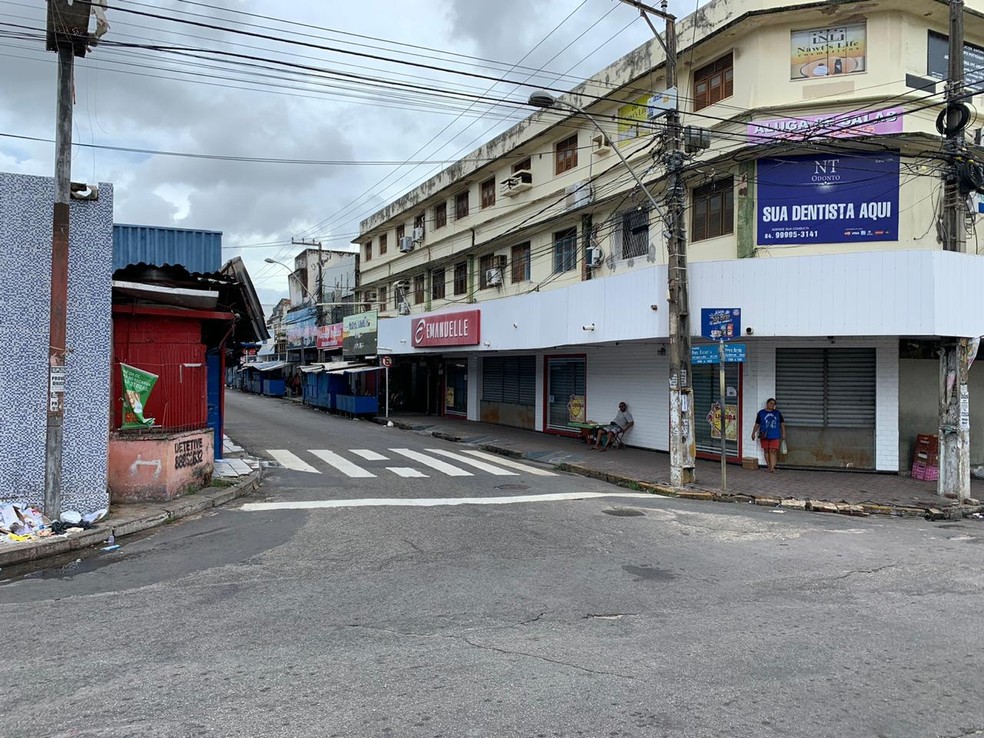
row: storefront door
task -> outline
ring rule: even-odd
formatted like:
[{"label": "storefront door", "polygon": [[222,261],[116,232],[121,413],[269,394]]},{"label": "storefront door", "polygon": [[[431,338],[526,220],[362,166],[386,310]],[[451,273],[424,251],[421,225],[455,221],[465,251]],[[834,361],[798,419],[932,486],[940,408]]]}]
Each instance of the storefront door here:
[{"label": "storefront door", "polygon": [[[695,407],[696,443],[698,456],[720,458],[720,397],[719,364],[714,364],[693,365],[692,371]],[[726,398],[724,403],[726,420],[726,450],[728,459],[739,460],[741,452],[741,365],[736,363],[727,363],[725,367]]]},{"label": "storefront door", "polygon": [[546,388],[547,398],[545,418],[547,430],[571,431],[568,423],[576,418],[571,417],[572,408],[584,407],[586,391],[586,359],[582,356],[577,357],[545,357],[546,371]]},{"label": "storefront door", "polygon": [[448,361],[445,366],[445,388],[444,413],[448,415],[454,415],[467,416],[467,361]]}]

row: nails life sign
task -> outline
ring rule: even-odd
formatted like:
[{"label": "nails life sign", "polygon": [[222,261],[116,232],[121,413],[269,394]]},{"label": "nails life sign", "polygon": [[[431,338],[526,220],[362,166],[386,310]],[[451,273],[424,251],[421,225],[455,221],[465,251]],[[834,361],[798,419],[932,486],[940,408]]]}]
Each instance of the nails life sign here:
[{"label": "nails life sign", "polygon": [[420,317],[412,321],[412,346],[417,347],[471,345],[478,345],[481,339],[480,328],[480,310],[467,311],[441,314]]}]

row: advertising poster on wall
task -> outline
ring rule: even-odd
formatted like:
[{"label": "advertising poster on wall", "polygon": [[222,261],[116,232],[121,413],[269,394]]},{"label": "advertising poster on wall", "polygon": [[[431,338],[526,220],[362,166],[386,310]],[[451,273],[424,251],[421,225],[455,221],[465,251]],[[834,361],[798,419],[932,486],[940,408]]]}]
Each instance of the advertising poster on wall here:
[{"label": "advertising poster on wall", "polygon": [[899,236],[899,155],[892,153],[842,155],[824,154],[760,159],[758,163],[757,244],[761,246],[882,241],[897,241]]},{"label": "advertising poster on wall", "polygon": [[845,138],[865,136],[898,134],[903,132],[903,107],[897,106],[889,108],[867,111],[852,111],[844,113],[831,113],[759,120],[747,124],[747,131],[752,143],[770,143],[775,140],[796,141],[807,141],[815,137]]},{"label": "advertising poster on wall", "polygon": [[[949,75],[949,36],[929,30],[927,73],[929,77],[940,80],[947,79]],[[963,50],[965,83],[969,89],[980,91],[984,86],[984,48],[965,42]]]},{"label": "advertising poster on wall", "polygon": [[343,344],[343,323],[337,323],[318,327],[317,342],[317,349],[330,350],[341,348]]},{"label": "advertising poster on wall", "polygon": [[347,358],[373,355],[377,354],[378,330],[378,312],[374,310],[345,317],[343,321],[343,356]]},{"label": "advertising poster on wall", "polygon": [[862,22],[853,24],[793,31],[791,35],[791,79],[812,79],[851,74],[866,71],[866,23]]},{"label": "advertising poster on wall", "polygon": [[317,309],[313,307],[305,307],[288,312],[284,319],[284,323],[287,336],[287,344],[289,348],[307,348],[316,346],[317,330]]},{"label": "advertising poster on wall", "polygon": [[650,95],[640,96],[635,102],[619,107],[617,111],[617,128],[616,141],[620,142],[634,139],[651,130],[648,120],[648,106]]},{"label": "advertising poster on wall", "polygon": [[156,418],[146,418],[143,413],[150,395],[158,379],[158,375],[148,372],[127,364],[119,363],[122,375],[123,398],[121,429],[136,428],[148,428],[153,426]]}]

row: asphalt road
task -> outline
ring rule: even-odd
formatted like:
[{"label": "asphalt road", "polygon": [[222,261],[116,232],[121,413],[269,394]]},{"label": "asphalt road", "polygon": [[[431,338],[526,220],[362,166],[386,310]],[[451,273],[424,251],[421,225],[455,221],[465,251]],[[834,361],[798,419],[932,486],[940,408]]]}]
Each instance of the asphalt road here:
[{"label": "asphalt road", "polygon": [[[645,737],[762,736],[968,736],[984,731],[981,562],[984,527],[977,521],[930,523],[919,520],[845,517],[649,497],[551,498],[496,504],[447,504],[501,497],[622,492],[590,480],[567,475],[495,474],[436,452],[464,453],[461,445],[235,393],[228,398],[228,434],[259,456],[287,450],[313,470],[271,467],[258,494],[139,538],[123,539],[121,550],[0,581],[0,611],[8,638],[0,666],[4,736],[415,736]],[[373,476],[350,477],[310,451],[330,451]],[[472,475],[447,476],[419,459],[440,459]],[[297,502],[335,507],[289,509]]]}]

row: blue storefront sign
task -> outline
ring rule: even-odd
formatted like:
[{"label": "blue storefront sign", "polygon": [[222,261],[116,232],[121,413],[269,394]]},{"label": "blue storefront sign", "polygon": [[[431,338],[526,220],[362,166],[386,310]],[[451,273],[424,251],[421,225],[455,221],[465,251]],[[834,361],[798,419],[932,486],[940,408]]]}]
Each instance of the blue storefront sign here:
[{"label": "blue storefront sign", "polygon": [[[691,363],[694,365],[711,364],[715,364],[719,363],[719,345],[715,344],[706,344],[702,345],[696,345],[691,347]],[[746,345],[725,343],[725,363],[744,363],[746,360]]]},{"label": "blue storefront sign", "polygon": [[789,244],[852,243],[874,241],[897,241],[899,234],[899,157],[896,153],[846,154],[821,153],[813,155],[760,159],[758,163],[757,242],[758,246],[777,246]]},{"label": "blue storefront sign", "polygon": [[741,310],[737,308],[701,308],[701,336],[712,340],[727,341],[741,335]]}]

